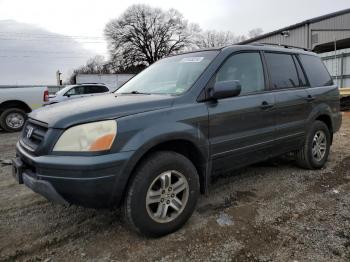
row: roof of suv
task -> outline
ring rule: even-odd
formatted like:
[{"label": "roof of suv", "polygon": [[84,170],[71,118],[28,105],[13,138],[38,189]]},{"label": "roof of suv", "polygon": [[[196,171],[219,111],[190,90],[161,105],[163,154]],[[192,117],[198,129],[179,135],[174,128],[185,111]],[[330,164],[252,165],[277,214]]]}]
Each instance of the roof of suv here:
[{"label": "roof of suv", "polygon": [[281,45],[265,43],[252,43],[254,44],[244,45],[236,45],[226,46],[219,49],[218,50],[230,49],[237,50],[254,50],[271,51],[275,51],[289,53],[302,54],[317,55],[310,50],[304,48],[291,46],[285,45]]},{"label": "roof of suv", "polygon": [[275,51],[293,53],[300,53],[302,54],[317,55],[313,52],[305,48],[293,46],[286,45],[282,45],[266,43],[253,43],[251,44],[238,44],[220,47],[214,48],[208,48],[195,50],[181,53],[177,54],[171,55],[169,57],[178,55],[194,53],[199,52],[208,51],[235,50],[260,50]]}]

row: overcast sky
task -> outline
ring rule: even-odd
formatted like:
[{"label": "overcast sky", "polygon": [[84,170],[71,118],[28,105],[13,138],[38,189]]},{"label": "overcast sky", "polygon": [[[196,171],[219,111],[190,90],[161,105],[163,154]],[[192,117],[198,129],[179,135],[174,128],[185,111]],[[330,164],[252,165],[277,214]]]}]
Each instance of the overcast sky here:
[{"label": "overcast sky", "polygon": [[[0,20],[8,20],[16,23],[32,25],[43,34],[47,32],[69,36],[77,36],[73,38],[83,46],[76,56],[76,47],[74,43],[74,56],[70,55],[70,61],[74,60],[78,56],[77,61],[62,69],[66,74],[76,64],[81,63],[81,58],[87,57],[94,53],[106,54],[106,46],[103,40],[103,30],[105,25],[110,19],[118,17],[127,7],[134,3],[144,3],[156,7],[160,7],[164,9],[174,8],[178,10],[191,22],[198,23],[202,29],[230,30],[236,34],[245,34],[252,28],[260,27],[267,32],[311,18],[343,9],[350,8],[350,0],[296,0],[292,1],[272,0],[217,0],[213,1],[201,0],[150,0],[146,1],[134,0],[62,0],[58,1],[42,0],[0,0]],[[25,40],[27,34],[20,35],[18,30],[10,32],[11,28],[5,28],[0,25],[0,51],[8,40],[3,37],[12,37],[18,40]],[[25,47],[27,51],[34,46],[32,42]],[[23,59],[13,57],[21,64]],[[68,54],[66,49],[64,55]]]}]

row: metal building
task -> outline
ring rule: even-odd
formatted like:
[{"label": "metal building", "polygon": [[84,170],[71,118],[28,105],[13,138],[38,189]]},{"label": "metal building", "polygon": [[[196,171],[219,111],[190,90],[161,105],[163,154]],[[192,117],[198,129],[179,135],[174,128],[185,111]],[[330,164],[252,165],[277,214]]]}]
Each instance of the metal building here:
[{"label": "metal building", "polygon": [[337,49],[346,48],[350,47],[350,9],[346,9],[340,11],[307,20],[284,28],[241,42],[243,44],[260,42],[261,43],[270,43],[290,45],[311,49],[317,52],[322,52],[333,51],[335,48],[335,44]]},{"label": "metal building", "polygon": [[242,42],[239,44],[263,43],[267,43],[300,47],[310,49],[320,54],[332,76],[340,88],[350,87],[350,8],[311,19],[268,33],[259,36]]}]

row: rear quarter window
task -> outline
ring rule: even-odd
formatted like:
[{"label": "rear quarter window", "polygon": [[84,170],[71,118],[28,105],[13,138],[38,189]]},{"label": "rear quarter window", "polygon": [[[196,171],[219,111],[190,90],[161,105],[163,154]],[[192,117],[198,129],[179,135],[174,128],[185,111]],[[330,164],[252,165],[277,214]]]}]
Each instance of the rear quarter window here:
[{"label": "rear quarter window", "polygon": [[310,55],[299,55],[300,57],[301,62],[303,66],[311,87],[316,87],[333,85],[333,81],[330,75],[321,59],[319,57]]},{"label": "rear quarter window", "polygon": [[107,92],[110,90],[107,87],[103,86],[85,86],[85,92],[86,94],[90,94],[101,93]]}]

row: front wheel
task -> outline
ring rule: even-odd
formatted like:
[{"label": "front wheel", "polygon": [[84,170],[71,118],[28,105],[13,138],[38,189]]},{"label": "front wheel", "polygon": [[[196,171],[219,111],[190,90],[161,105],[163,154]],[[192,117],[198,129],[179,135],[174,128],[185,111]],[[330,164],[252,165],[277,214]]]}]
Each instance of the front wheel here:
[{"label": "front wheel", "polygon": [[129,187],[124,204],[124,215],[129,225],[135,230],[144,235],[148,236],[157,237],[168,234],[177,230],[187,221],[194,211],[197,201],[199,193],[199,183],[198,174],[192,162],[182,155],[174,152],[162,151],[154,154],[144,160],[137,169],[134,178]]},{"label": "front wheel", "polygon": [[318,169],[322,168],[327,161],[330,149],[331,137],[330,132],[327,126],[324,122],[316,120],[312,125],[307,135],[305,143],[303,147],[296,152],[297,164],[302,167],[308,169]]}]

